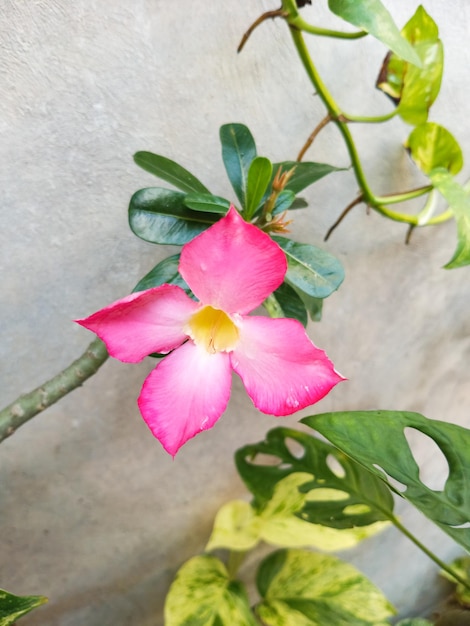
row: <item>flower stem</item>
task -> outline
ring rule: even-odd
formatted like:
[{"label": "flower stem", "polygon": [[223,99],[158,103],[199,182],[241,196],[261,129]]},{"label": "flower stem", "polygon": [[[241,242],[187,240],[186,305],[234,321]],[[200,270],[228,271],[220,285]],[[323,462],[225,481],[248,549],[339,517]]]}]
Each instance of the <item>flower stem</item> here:
[{"label": "flower stem", "polygon": [[470,583],[464,578],[460,576],[448,565],[427,548],[409,531],[401,523],[396,517],[392,515],[389,520],[395,525],[395,527],[399,530],[411,541],[425,554],[432,560],[442,569],[447,572],[450,576],[463,585],[466,589],[470,590]]},{"label": "flower stem", "polygon": [[0,411],[0,442],[14,433],[16,429],[78,387],[96,372],[109,356],[104,343],[99,339],[95,339],[81,356],[65,369],[53,378],[34,390],[18,398],[11,404]]}]

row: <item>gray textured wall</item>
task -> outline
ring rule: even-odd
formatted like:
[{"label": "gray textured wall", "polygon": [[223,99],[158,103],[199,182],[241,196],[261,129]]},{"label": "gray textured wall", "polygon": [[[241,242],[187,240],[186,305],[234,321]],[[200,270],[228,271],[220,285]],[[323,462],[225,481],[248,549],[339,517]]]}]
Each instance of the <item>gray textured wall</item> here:
[{"label": "gray textured wall", "polygon": [[[268,22],[256,32],[240,57],[234,52],[242,33],[261,11],[277,7],[268,1],[124,0],[107,3],[92,0],[2,1],[0,8],[0,74],[3,86],[0,104],[2,225],[0,235],[2,295],[0,360],[2,405],[52,376],[80,354],[92,336],[71,322],[128,293],[144,273],[169,252],[138,240],[128,231],[126,211],[130,194],[156,180],[132,164],[132,153],[143,148],[177,159],[202,178],[215,193],[230,194],[220,157],[218,127],[233,120],[250,125],[261,152],[275,160],[292,159],[324,112],[297,60],[284,24]],[[296,425],[297,415],[280,421],[256,413],[237,380],[227,413],[214,429],[189,442],[172,462],[140,419],[135,400],[151,362],[135,365],[109,361],[92,380],[3,442],[0,452],[1,510],[0,558],[1,586],[19,594],[40,593],[50,596],[50,604],[22,621],[25,625],[72,626],[160,625],[163,597],[178,565],[204,547],[216,509],[226,500],[245,493],[232,465],[232,452],[244,442],[257,441],[275,424]],[[357,207],[325,246],[345,263],[347,281],[326,304],[324,320],[309,331],[349,379],[318,405],[319,410],[390,408],[420,411],[430,417],[469,425],[469,270],[443,271],[456,245],[454,224],[415,232],[411,246],[403,246],[405,228]],[[406,613],[432,602],[436,569],[408,542],[391,529],[353,552],[351,557]],[[431,116],[454,132],[469,155],[470,129],[467,113],[470,94],[468,33],[470,9],[466,1],[427,0],[424,5],[439,23],[446,48],[446,71],[442,91]],[[380,113],[390,109],[386,98],[372,89],[385,49],[369,37],[353,43],[309,40],[319,65],[345,109],[355,114]],[[384,127],[354,127],[373,189],[385,193],[420,183],[400,144],[408,130],[398,119]],[[351,172],[325,179],[307,192],[312,207],[297,217],[292,236],[321,246],[324,233],[357,190]],[[307,158],[347,166],[347,154],[334,128],[325,129]],[[414,530],[424,529],[440,556],[447,559],[457,552],[448,539],[407,508],[401,507]],[[426,477],[435,477],[442,472],[431,445],[420,447]],[[406,21],[416,5],[407,0],[388,2],[399,25]],[[328,20],[326,3],[316,3],[315,11]]]}]

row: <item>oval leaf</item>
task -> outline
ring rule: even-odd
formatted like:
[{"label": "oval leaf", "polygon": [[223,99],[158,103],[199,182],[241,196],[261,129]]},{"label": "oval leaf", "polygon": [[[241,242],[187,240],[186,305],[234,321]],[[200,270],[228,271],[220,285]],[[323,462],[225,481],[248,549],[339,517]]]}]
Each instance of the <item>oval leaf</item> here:
[{"label": "oval leaf", "polygon": [[167,596],[164,609],[165,621],[165,626],[231,626],[256,626],[245,589],[242,583],[235,580],[231,580],[223,563],[217,558],[207,555],[193,557],[180,568]]},{"label": "oval leaf", "polygon": [[445,199],[454,214],[457,225],[458,240],[458,244],[452,259],[444,266],[447,270],[462,267],[470,264],[470,193],[456,181],[448,171],[441,169],[436,169],[429,174],[433,185]]},{"label": "oval leaf", "polygon": [[228,211],[231,205],[230,201],[220,197],[209,194],[192,193],[187,195],[184,200],[184,205],[193,210],[212,213],[216,213],[224,216]]},{"label": "oval leaf", "polygon": [[288,265],[285,281],[296,291],[301,298],[303,293],[311,297],[323,299],[327,297],[339,287],[344,279],[344,271],[342,265],[335,257],[324,251],[308,244],[300,244],[280,236],[272,236],[273,240],[283,249],[286,254]]},{"label": "oval leaf", "polygon": [[284,189],[292,191],[296,194],[327,175],[337,171],[345,171],[345,168],[339,168],[326,164],[311,162],[284,161],[273,165],[273,172],[276,173],[281,166],[281,172],[285,172],[295,168],[293,173]]},{"label": "oval leaf", "polygon": [[260,565],[256,581],[259,593],[265,600],[255,608],[256,613],[266,626],[284,626],[288,624],[302,624],[302,626],[337,625],[360,626],[385,626],[389,623],[386,619],[395,613],[394,609],[377,587],[352,566],[335,557],[301,550],[278,550],[265,558]]},{"label": "oval leaf", "polygon": [[380,0],[328,0],[329,7],[331,11],[346,21],[358,27],[372,35],[384,44],[400,57],[418,66],[421,64],[420,59],[409,43],[402,36],[392,17]]},{"label": "oval leaf", "polygon": [[[332,446],[297,430],[282,428],[277,428],[268,432],[265,442],[244,446],[236,452],[235,459],[238,472],[249,490],[254,496],[254,505],[257,511],[262,511],[273,498],[279,482],[294,473],[309,473],[312,479],[303,485],[301,491],[307,495],[302,510],[296,515],[305,521],[338,529],[369,525],[379,521],[389,520],[393,515],[393,498],[388,488],[377,478],[343,455],[338,453]],[[332,461],[340,471],[331,468]],[[338,497],[332,499],[332,492],[336,492]],[[267,454],[270,462],[263,461]],[[290,450],[294,444],[296,453]],[[261,454],[261,460],[256,459]]]},{"label": "oval leaf", "polygon": [[272,165],[269,159],[265,157],[255,157],[251,163],[248,172],[247,179],[245,207],[246,215],[247,220],[251,219],[259,205],[267,189],[272,177]]},{"label": "oval leaf", "polygon": [[434,21],[421,5],[402,30],[402,34],[413,46],[420,58],[422,63],[421,68],[411,64],[392,53],[387,56],[377,82],[377,87],[390,96],[398,107],[398,112],[404,121],[410,124],[416,125],[426,122],[429,110],[439,93],[443,70],[443,46],[438,36],[438,28]]},{"label": "oval leaf", "polygon": [[[417,413],[393,411],[355,411],[322,414],[305,418],[300,421],[319,432],[338,448],[376,476],[387,482],[385,473],[406,486],[406,490],[400,494],[468,551],[470,551],[470,485],[470,431],[457,425],[428,419]],[[434,440],[446,458],[449,466],[449,476],[442,491],[431,490],[419,479],[419,467],[414,458],[404,433],[406,427],[415,428]]]},{"label": "oval leaf", "polygon": [[12,626],[19,618],[45,603],[48,601],[46,597],[42,596],[16,596],[4,590],[0,589],[0,626]]},{"label": "oval leaf", "polygon": [[132,196],[129,207],[129,224],[132,231],[140,238],[153,243],[183,245],[202,232],[216,221],[218,217],[214,214],[193,211],[184,206],[185,194],[180,192],[154,187],[139,190]]},{"label": "oval leaf", "polygon": [[179,164],[163,156],[144,151],[139,151],[134,156],[134,160],[138,166],[163,180],[173,185],[177,188],[187,193],[195,192],[204,193],[209,193],[209,191],[197,178]]},{"label": "oval leaf", "polygon": [[189,294],[191,293],[190,288],[181,276],[178,270],[180,254],[176,254],[165,259],[159,263],[139,281],[133,291],[134,292],[142,291],[165,284],[172,284],[177,285],[183,289]]},{"label": "oval leaf", "polygon": [[419,168],[426,174],[437,168],[443,168],[454,174],[458,173],[461,169],[463,165],[463,157],[462,152],[458,143],[451,133],[439,124],[430,122],[427,122],[418,126],[411,132],[405,145],[408,149],[412,158]]},{"label": "oval leaf", "polygon": [[270,312],[271,317],[285,317],[298,320],[305,328],[307,326],[308,318],[305,306],[300,298],[297,294],[285,281],[275,292],[269,296],[271,303],[275,302],[275,307],[277,311],[277,315],[274,315]]},{"label": "oval leaf", "polygon": [[243,208],[246,206],[246,191],[248,172],[252,161],[257,155],[255,143],[252,135],[249,129],[245,125],[233,123],[224,125],[220,129],[220,138],[222,146],[222,157],[228,177],[237,196]]}]

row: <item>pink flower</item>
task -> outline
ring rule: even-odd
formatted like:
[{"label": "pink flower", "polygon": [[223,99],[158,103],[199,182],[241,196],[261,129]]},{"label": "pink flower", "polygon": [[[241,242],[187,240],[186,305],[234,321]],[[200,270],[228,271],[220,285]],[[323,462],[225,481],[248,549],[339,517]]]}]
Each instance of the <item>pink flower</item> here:
[{"label": "pink flower", "polygon": [[200,302],[193,301],[179,286],[167,284],[130,295],[77,322],[97,334],[105,343],[110,355],[124,362],[138,362],[151,353],[171,353],[161,360],[145,381],[138,402],[144,421],[169,454],[174,455],[185,442],[201,431],[211,428],[226,409],[230,394],[232,369],[240,376],[253,403],[260,411],[278,416],[291,414],[318,401],[342,380],[323,351],[314,346],[300,323],[292,319],[276,319],[246,315],[260,305],[283,281],[287,267],[285,254],[276,243],[256,227],[245,222],[232,206],[227,215],[183,247],[178,270]]}]

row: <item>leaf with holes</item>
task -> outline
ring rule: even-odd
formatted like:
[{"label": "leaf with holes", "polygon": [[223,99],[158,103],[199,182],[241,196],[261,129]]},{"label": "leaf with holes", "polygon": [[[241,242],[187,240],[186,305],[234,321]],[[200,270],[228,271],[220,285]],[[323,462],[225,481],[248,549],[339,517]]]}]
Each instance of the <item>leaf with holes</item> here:
[{"label": "leaf with holes", "polygon": [[12,626],[19,618],[45,603],[48,601],[46,597],[42,596],[16,596],[4,590],[0,589],[0,626]]},{"label": "leaf with holes", "polygon": [[377,81],[377,87],[393,99],[397,107],[397,112],[405,122],[414,125],[420,124],[427,121],[429,109],[435,100],[439,92],[443,73],[443,46],[439,37],[437,25],[421,5],[402,30],[402,34],[414,48],[421,60],[423,66],[419,67],[406,61],[392,53],[388,53]]},{"label": "leaf with holes", "polygon": [[400,57],[416,65],[420,66],[421,62],[419,57],[408,41],[402,36],[391,15],[380,0],[328,0],[328,4],[331,11],[346,21],[366,31],[383,43]]},{"label": "leaf with holes", "polygon": [[457,225],[458,242],[457,247],[452,258],[444,267],[447,269],[452,269],[462,267],[470,264],[470,193],[456,181],[450,173],[442,168],[438,168],[430,173],[430,178],[434,187],[445,199],[454,214]]},{"label": "leaf with holes", "polygon": [[340,262],[332,255],[321,249],[311,245],[298,243],[284,237],[272,236],[273,240],[281,247],[286,254],[288,265],[285,280],[298,294],[302,299],[303,293],[310,297],[324,299],[338,289],[344,279],[344,271]]},{"label": "leaf with holes", "polygon": [[387,619],[395,612],[393,607],[378,589],[364,576],[352,566],[335,557],[301,550],[279,550],[265,558],[260,565],[257,575],[256,584],[263,601],[255,607],[256,614],[266,626],[323,626],[327,624],[338,626],[385,626],[389,623]]},{"label": "leaf with holes", "polygon": [[[303,508],[310,494],[299,491],[300,486],[311,481],[311,474],[299,472],[290,474],[278,482],[274,490],[273,497],[258,511],[248,503],[243,501],[232,501],[221,507],[216,516],[213,530],[206,550],[221,548],[242,551],[251,550],[262,540],[270,544],[282,547],[313,547],[326,551],[333,551],[351,548],[364,539],[380,531],[387,522],[380,522],[367,526],[338,529],[308,522],[296,516]],[[342,499],[343,495],[334,490],[322,490],[322,498]]]},{"label": "leaf with holes", "polygon": [[272,499],[279,482],[294,473],[309,473],[310,481],[302,485],[300,492],[307,494],[302,510],[295,515],[306,521],[338,529],[369,525],[379,521],[390,520],[393,515],[394,502],[389,489],[376,477],[356,463],[337,451],[333,446],[307,434],[289,428],[276,428],[268,432],[265,441],[244,446],[236,452],[235,459],[239,474],[254,497],[253,505],[257,511],[262,511]]},{"label": "leaf with holes", "polygon": [[177,163],[165,157],[149,152],[141,151],[134,154],[134,160],[137,165],[159,178],[168,182],[185,193],[209,193],[208,189],[192,174],[187,170]]},{"label": "leaf with holes", "polygon": [[222,146],[222,157],[228,177],[237,196],[243,208],[246,206],[246,194],[248,174],[249,169],[252,162],[257,156],[256,147],[253,137],[249,129],[245,126],[241,124],[232,123],[224,125],[220,128],[220,138]]},{"label": "leaf with holes", "polygon": [[[388,485],[386,474],[405,485],[406,489],[401,494],[459,544],[470,552],[470,431],[460,426],[429,419],[417,413],[394,411],[356,411],[329,413],[307,417],[300,420],[322,434],[336,447]],[[431,490],[420,480],[419,469],[405,435],[405,428],[414,428],[431,438],[438,446],[448,462],[449,476],[442,490]]]},{"label": "leaf with holes", "polygon": [[214,223],[220,217],[215,213],[210,213],[199,211],[193,211],[185,206],[185,193],[154,187],[139,190],[132,196],[129,207],[129,224],[132,231],[143,240],[154,243],[180,245],[187,243]]},{"label": "leaf with holes", "polygon": [[166,626],[229,626],[256,626],[256,622],[253,616],[245,589],[242,583],[230,577],[223,563],[215,557],[208,555],[201,555],[193,558],[186,562],[180,569],[167,595],[164,610],[164,620]]}]

